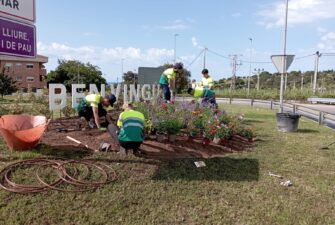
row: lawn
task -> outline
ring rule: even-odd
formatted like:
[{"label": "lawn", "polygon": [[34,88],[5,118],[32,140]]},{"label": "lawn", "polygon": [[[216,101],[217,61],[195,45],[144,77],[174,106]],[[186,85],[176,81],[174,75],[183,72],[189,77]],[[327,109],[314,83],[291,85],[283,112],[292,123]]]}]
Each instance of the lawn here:
[{"label": "lawn", "polygon": [[[248,123],[255,127],[259,140],[256,147],[250,152],[227,155],[223,158],[205,159],[207,167],[198,169],[193,164],[195,160],[162,161],[130,157],[124,158],[115,154],[105,153],[88,156],[77,155],[73,153],[52,152],[46,149],[40,149],[33,152],[8,154],[3,144],[0,144],[1,168],[11,160],[25,159],[42,155],[54,155],[66,157],[85,157],[110,163],[118,173],[117,181],[95,191],[78,194],[57,192],[53,191],[34,195],[17,195],[0,190],[0,224],[148,224],[314,224],[335,224],[335,147],[325,150],[320,150],[321,146],[335,140],[334,131],[316,124],[306,119],[302,119],[299,132],[294,134],[283,134],[276,131],[274,112],[262,109],[225,105],[226,109],[231,112],[244,113]],[[293,186],[288,188],[279,185],[280,179],[268,176],[269,171],[283,176],[293,182]]]}]

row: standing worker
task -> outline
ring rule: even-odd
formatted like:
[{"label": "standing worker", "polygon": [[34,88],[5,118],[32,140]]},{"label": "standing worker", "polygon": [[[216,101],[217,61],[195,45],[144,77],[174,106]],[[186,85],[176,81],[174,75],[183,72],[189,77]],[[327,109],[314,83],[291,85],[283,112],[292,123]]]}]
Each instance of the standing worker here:
[{"label": "standing worker", "polygon": [[173,68],[170,68],[164,71],[160,78],[160,79],[159,83],[163,91],[164,97],[165,102],[169,103],[171,100],[171,91],[174,91],[175,89],[175,82],[177,74],[182,74],[183,72],[183,64],[181,63],[176,63]]},{"label": "standing worker", "polygon": [[199,99],[197,98],[202,98],[202,105],[206,107],[209,105],[211,107],[217,108],[218,106],[216,102],[215,91],[208,88],[201,87],[200,87],[193,88],[189,88],[187,93],[195,97],[193,98]]},{"label": "standing worker", "polygon": [[[87,121],[90,128],[94,128],[95,126],[99,129],[101,129],[100,121],[100,117],[106,117],[106,120],[109,120],[107,116],[107,112],[106,109],[110,106],[114,106],[112,105],[116,102],[116,98],[112,93],[110,96],[102,97],[101,95],[97,94],[91,94],[84,97],[78,106],[77,109],[79,116],[85,118],[86,122]],[[112,121],[108,121],[109,123]]]},{"label": "standing worker", "polygon": [[206,88],[213,89],[214,83],[213,79],[209,76],[209,72],[208,69],[203,69],[202,71],[203,77],[201,83],[200,81],[200,86]]},{"label": "standing worker", "polygon": [[145,119],[144,115],[140,112],[134,110],[132,103],[125,103],[123,106],[124,112],[120,114],[119,119],[117,125],[120,129],[118,137],[121,148],[119,149],[127,154],[128,149],[132,149],[135,156],[139,156],[140,152],[139,148],[142,143],[144,139],[144,127]]}]

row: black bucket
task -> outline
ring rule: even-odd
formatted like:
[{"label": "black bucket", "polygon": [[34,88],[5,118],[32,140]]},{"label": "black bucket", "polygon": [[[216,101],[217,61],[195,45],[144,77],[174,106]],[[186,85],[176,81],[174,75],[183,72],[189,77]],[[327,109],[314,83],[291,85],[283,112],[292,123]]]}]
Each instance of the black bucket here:
[{"label": "black bucket", "polygon": [[287,113],[278,113],[276,114],[277,118],[277,122],[278,130],[282,132],[296,132],[298,129],[299,124],[299,120],[301,116],[297,114]]}]

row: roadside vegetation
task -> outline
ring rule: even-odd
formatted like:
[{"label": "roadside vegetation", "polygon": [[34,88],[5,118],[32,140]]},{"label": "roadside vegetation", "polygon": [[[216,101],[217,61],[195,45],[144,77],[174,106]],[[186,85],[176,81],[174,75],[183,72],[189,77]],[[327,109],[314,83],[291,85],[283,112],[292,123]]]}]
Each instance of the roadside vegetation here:
[{"label": "roadside vegetation", "polygon": [[[2,142],[0,142],[0,168],[17,160],[43,156],[92,159],[108,163],[117,171],[118,177],[117,181],[95,191],[82,193],[63,193],[54,191],[33,195],[19,195],[1,191],[0,224],[7,224],[197,224],[335,224],[334,207],[334,185],[335,152],[333,147],[328,150],[320,150],[320,147],[335,140],[333,131],[302,118],[298,133],[291,134],[279,133],[276,129],[275,115],[273,111],[239,106],[223,105],[224,109],[235,114],[244,114],[246,122],[255,128],[259,140],[251,152],[228,154],[223,158],[175,160],[171,161],[128,157],[122,157],[112,153],[99,153],[92,155],[58,151],[42,148],[29,152],[15,152],[11,154]],[[268,176],[269,172],[281,175],[294,183],[292,187],[280,186],[280,179]],[[207,166],[203,168],[195,168],[194,161],[203,160]],[[17,174],[16,180],[30,182],[23,174]]]}]

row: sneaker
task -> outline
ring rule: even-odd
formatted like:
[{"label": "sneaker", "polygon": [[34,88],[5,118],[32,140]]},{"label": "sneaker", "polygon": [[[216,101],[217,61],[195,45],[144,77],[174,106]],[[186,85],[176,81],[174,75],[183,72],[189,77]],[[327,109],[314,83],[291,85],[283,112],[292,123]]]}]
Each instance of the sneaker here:
[{"label": "sneaker", "polygon": [[89,128],[92,129],[96,127],[95,123],[93,121],[89,121],[88,124]]},{"label": "sneaker", "polygon": [[139,150],[133,150],[133,155],[137,157],[140,157],[142,154],[141,150],[137,149]]},{"label": "sneaker", "polygon": [[120,146],[119,152],[120,154],[125,156],[126,154],[127,156],[127,150],[124,148]]}]

